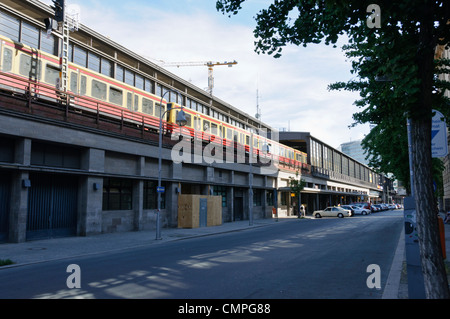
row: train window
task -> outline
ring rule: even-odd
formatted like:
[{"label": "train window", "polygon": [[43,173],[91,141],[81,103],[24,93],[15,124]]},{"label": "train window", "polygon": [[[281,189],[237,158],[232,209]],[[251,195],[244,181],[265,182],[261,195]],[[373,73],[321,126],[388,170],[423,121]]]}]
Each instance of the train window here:
[{"label": "train window", "polygon": [[78,84],[77,73],[73,72],[71,72],[70,75],[70,90],[75,93],[78,93]]},{"label": "train window", "polygon": [[60,69],[54,66],[47,64],[45,68],[45,82],[50,83],[48,84],[56,85],[59,78],[60,70]]},{"label": "train window", "polygon": [[80,95],[86,95],[87,89],[87,77],[82,75],[81,77],[80,84]]},{"label": "train window", "polygon": [[127,95],[127,107],[131,112],[133,108],[132,109],[132,104],[133,100],[132,97],[132,93],[128,92]]},{"label": "train window", "polygon": [[211,123],[211,134],[215,135],[216,137],[218,134],[218,128],[217,124],[213,123]]},{"label": "train window", "polygon": [[122,106],[123,102],[123,91],[116,88],[110,87],[109,92],[109,101],[112,103]]},{"label": "train window", "polygon": [[210,127],[210,123],[209,121],[205,121],[204,119],[203,124],[203,131],[208,131]]},{"label": "train window", "polygon": [[134,97],[134,111],[139,111],[139,97],[140,96],[136,95]]},{"label": "train window", "polygon": [[4,49],[3,54],[3,58],[2,69],[4,72],[8,72],[12,70],[12,59],[13,55],[12,50],[5,48]]},{"label": "train window", "polygon": [[201,128],[201,124],[200,124],[201,122],[199,118],[198,117],[194,117],[194,129],[199,131]]},{"label": "train window", "polygon": [[257,138],[253,138],[253,146],[254,148],[258,148],[258,139]]},{"label": "train window", "polygon": [[233,133],[232,129],[228,128],[227,127],[227,131],[226,135],[228,139],[232,139],[233,137]]},{"label": "train window", "polygon": [[97,98],[102,100],[106,100],[107,89],[107,85],[106,84],[96,80],[92,80],[92,84],[91,93],[94,98]]},{"label": "train window", "polygon": [[153,101],[150,100],[146,98],[142,98],[142,112],[148,114],[153,115]]},{"label": "train window", "polygon": [[[28,77],[33,80],[40,79],[41,68],[41,64],[40,61],[38,61],[36,57],[32,57],[28,55],[22,54],[20,57],[19,72],[20,74]],[[37,64],[37,69],[35,66],[36,62]]]}]

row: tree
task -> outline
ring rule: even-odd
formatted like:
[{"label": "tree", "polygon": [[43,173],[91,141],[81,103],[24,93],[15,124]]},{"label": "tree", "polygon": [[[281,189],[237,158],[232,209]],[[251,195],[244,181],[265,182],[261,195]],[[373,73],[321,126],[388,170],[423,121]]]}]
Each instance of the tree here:
[{"label": "tree", "polygon": [[297,169],[296,173],[296,177],[295,178],[291,177],[289,177],[289,186],[292,192],[298,196],[298,205],[297,209],[298,217],[300,218],[301,195],[301,191],[303,190],[306,185],[306,183],[303,179],[299,178],[299,172]]},{"label": "tree", "polygon": [[[450,298],[449,288],[440,246],[438,222],[434,204],[431,149],[431,121],[433,108],[439,110],[449,119],[449,103],[441,91],[450,87],[447,81],[437,80],[437,72],[450,73],[450,62],[443,60],[435,61],[435,50],[438,45],[449,46],[450,34],[450,2],[442,0],[427,0],[377,1],[378,6],[371,6],[372,0],[334,2],[323,0],[276,0],[268,8],[260,11],[256,16],[256,26],[254,31],[256,52],[270,54],[277,58],[281,57],[283,47],[290,44],[307,46],[307,44],[324,42],[335,46],[339,37],[345,34],[350,42],[343,48],[352,61],[352,72],[358,75],[358,80],[331,85],[330,89],[344,89],[360,92],[361,100],[354,102],[362,111],[353,116],[362,123],[373,122],[378,127],[371,137],[384,140],[381,145],[392,142],[384,139],[389,136],[403,140],[406,118],[410,119],[412,154],[412,165],[420,251],[427,298]],[[215,5],[219,11],[232,15],[238,13],[245,0],[218,0]],[[403,141],[400,146],[403,158],[408,153]]]}]

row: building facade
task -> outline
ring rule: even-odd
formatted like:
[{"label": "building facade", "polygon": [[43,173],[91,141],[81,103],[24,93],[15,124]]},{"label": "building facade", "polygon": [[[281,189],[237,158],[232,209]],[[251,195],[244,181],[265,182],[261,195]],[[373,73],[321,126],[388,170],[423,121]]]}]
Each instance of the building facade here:
[{"label": "building facade", "polygon": [[[0,181],[0,242],[15,242],[64,236],[87,236],[95,234],[152,229],[156,228],[159,166],[159,140],[155,130],[148,129],[143,117],[125,122],[123,109],[113,117],[106,117],[99,102],[95,111],[72,106],[88,99],[82,96],[83,77],[75,84],[81,94],[65,99],[60,96],[50,99],[42,99],[39,94],[46,86],[37,87],[37,79],[56,76],[60,70],[40,69],[38,58],[21,61],[19,65],[29,70],[30,78],[20,78],[9,73],[11,48],[2,43],[0,49],[3,54],[0,70]],[[286,145],[305,152],[308,160],[300,166],[280,165],[274,170],[269,170],[259,163],[210,161],[203,155],[201,161],[173,161],[172,150],[177,141],[170,134],[162,133],[161,174],[163,190],[160,215],[163,227],[178,227],[179,194],[221,196],[221,217],[223,222],[255,218],[272,218],[274,210],[278,216],[295,215],[295,204],[305,204],[308,213],[326,206],[358,201],[377,201],[381,195],[379,176],[369,168],[306,133],[287,133],[280,139]],[[82,69],[127,85],[185,107],[251,133],[261,129],[272,132],[271,127],[115,43],[81,24],[78,31],[70,34],[69,60]],[[15,48],[29,47],[54,56],[61,56],[61,40],[53,33],[48,37],[43,20],[53,14],[49,7],[39,2],[20,0],[6,0],[0,3],[0,35],[11,39]],[[307,182],[300,199],[293,197],[290,191],[289,178],[297,178],[296,172]],[[19,86],[12,90],[7,85],[18,80]]]}]

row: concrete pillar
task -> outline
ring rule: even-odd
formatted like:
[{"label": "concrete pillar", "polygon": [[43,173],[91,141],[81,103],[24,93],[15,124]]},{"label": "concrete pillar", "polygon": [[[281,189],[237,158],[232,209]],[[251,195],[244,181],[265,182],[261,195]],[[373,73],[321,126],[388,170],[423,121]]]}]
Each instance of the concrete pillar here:
[{"label": "concrete pillar", "polygon": [[[87,176],[82,178],[81,177],[79,198],[80,206],[79,204],[78,227],[78,235],[83,236],[87,236],[102,233],[102,215],[103,193],[103,177]],[[93,149],[87,149],[82,155],[81,168],[89,172],[104,172],[104,165],[105,153],[103,150]]]},{"label": "concrete pillar", "polygon": [[9,227],[9,236],[8,241],[14,243],[18,243],[25,242],[26,240],[27,212],[28,212],[28,188],[23,187],[23,181],[29,180],[29,176],[28,172],[15,172],[12,174],[11,189],[11,200],[10,204]]},{"label": "concrete pillar", "polygon": [[[25,181],[29,181],[29,174],[26,170],[12,173],[11,188],[10,215],[9,218],[9,242],[18,243],[25,242],[26,240],[27,217],[28,209],[28,188],[26,185]],[[16,142],[14,158],[15,163],[20,164],[25,166],[29,166],[31,162],[31,139],[21,139]]]}]

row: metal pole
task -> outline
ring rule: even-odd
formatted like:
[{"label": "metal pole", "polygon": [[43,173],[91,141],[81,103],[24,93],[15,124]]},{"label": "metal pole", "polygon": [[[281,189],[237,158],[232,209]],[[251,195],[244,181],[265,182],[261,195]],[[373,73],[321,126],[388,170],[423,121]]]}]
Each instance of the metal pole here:
[{"label": "metal pole", "polygon": [[[161,98],[160,105],[160,112],[159,131],[158,154],[158,180],[157,197],[157,201],[156,224],[156,240],[162,240],[161,233],[160,215],[161,205],[161,192],[159,191],[161,188],[161,182],[162,160],[162,122],[163,116],[169,111],[167,110],[162,113],[161,108],[163,104],[163,99],[166,93],[173,92],[180,94],[179,92],[175,91],[169,89],[169,90],[164,93]],[[184,109],[182,107],[178,109]]]},{"label": "metal pole", "polygon": [[161,205],[161,195],[160,191],[161,183],[162,158],[162,119],[163,115],[161,111],[161,108],[164,95],[168,93],[170,91],[167,91],[162,95],[160,105],[160,111],[159,132],[158,153],[158,178],[157,199],[157,205],[156,226],[156,238],[154,239],[158,240],[162,239],[161,236],[160,213]]},{"label": "metal pole", "polygon": [[252,164],[253,160],[253,133],[251,133],[250,138],[250,143],[249,162],[249,226],[253,226],[253,191],[252,187],[253,181]]}]

